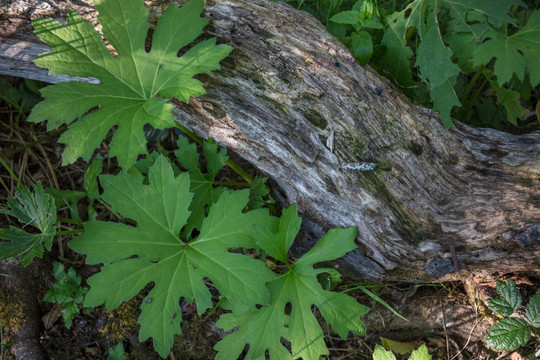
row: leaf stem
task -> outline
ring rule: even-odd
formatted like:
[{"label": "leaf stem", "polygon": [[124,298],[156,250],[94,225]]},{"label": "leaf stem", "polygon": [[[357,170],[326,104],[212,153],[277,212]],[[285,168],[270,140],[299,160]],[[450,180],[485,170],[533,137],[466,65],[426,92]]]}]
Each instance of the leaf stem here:
[{"label": "leaf stem", "polygon": [[110,211],[113,215],[119,219],[119,220],[123,218],[121,215],[112,210],[112,208],[104,201],[101,198],[97,200],[106,207],[108,211]]},{"label": "leaf stem", "polygon": [[56,236],[63,235],[75,234],[82,233],[86,230],[83,228],[79,229],[75,229],[69,230],[59,231],[55,233]]},{"label": "leaf stem", "polygon": [[234,186],[245,187],[249,187],[250,184],[249,184],[245,182],[224,181],[214,181],[213,183],[214,185],[225,186]]},{"label": "leaf stem", "polygon": [[482,64],[480,68],[476,73],[473,78],[470,82],[467,88],[463,94],[461,98],[461,103],[463,104],[468,99],[469,95],[473,89],[481,75],[483,75],[483,72],[485,68],[485,64]]},{"label": "leaf stem", "polygon": [[72,219],[60,217],[57,217],[57,221],[58,220],[62,222],[77,225],[82,226],[83,224],[83,222],[77,221]]},{"label": "leaf stem", "polygon": [[17,176],[13,171],[10,166],[6,163],[3,157],[0,157],[0,162],[8,172],[12,178],[16,180],[20,187],[22,189],[30,196],[26,190],[24,186],[20,180]]},{"label": "leaf stem", "polygon": [[462,118],[462,121],[465,121],[469,115],[472,109],[473,105],[476,101],[476,100],[488,81],[490,81],[486,77],[484,81],[473,94],[465,112],[465,113]]}]

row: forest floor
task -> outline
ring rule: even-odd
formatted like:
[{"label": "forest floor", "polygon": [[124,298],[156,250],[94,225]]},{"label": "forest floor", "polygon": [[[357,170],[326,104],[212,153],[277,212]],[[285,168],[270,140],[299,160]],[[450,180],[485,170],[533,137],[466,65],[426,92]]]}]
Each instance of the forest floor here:
[{"label": "forest floor", "polygon": [[[425,342],[435,359],[532,359],[540,347],[537,333],[527,345],[513,352],[493,351],[486,346],[485,335],[497,317],[486,307],[487,299],[495,297],[496,280],[468,279],[457,282],[437,284],[387,283],[378,284],[360,283],[345,279],[334,291],[345,291],[372,310],[362,318],[367,328],[367,336],[351,336],[343,341],[322,322],[330,352],[326,359],[371,359],[374,346],[383,343],[396,352],[406,353]],[[111,311],[98,307],[74,316],[70,329],[66,328],[60,312],[60,305],[43,301],[44,296],[54,282],[53,261],[61,261],[66,268],[71,267],[85,280],[100,270],[98,266],[85,265],[83,256],[70,250],[67,244],[74,235],[57,236],[52,250],[25,268],[13,259],[0,261],[0,360],[19,359],[109,359],[109,349],[122,342],[128,359],[160,359],[153,349],[151,339],[139,344],[137,319],[140,305],[149,286],[132,300]],[[70,166],[61,166],[62,145],[56,142],[60,135],[47,132],[44,124],[28,124],[25,119],[31,107],[39,97],[30,83],[10,79],[0,85],[0,116],[0,155],[24,185],[31,186],[39,181],[43,186],[59,189],[82,190],[86,163],[80,160]],[[196,306],[182,302],[182,335],[177,336],[169,359],[213,359],[215,355],[213,347],[225,334],[215,325],[220,310],[197,316]],[[538,288],[540,280],[522,275],[505,274],[501,279],[514,278],[526,304],[528,299]],[[13,195],[18,184],[6,168],[0,167],[0,204],[5,204],[9,195]],[[151,137],[159,137],[160,144],[166,148],[174,146],[176,134],[172,132],[147,134]],[[403,320],[364,292],[360,286],[368,289],[407,319]],[[106,158],[107,148],[103,145],[101,151],[104,158],[104,171],[111,174],[118,171],[114,161]],[[87,219],[89,200],[83,199],[76,205],[81,219]],[[1,214],[0,229],[18,223],[13,219]],[[102,204],[94,202],[99,218],[107,216],[108,209]],[[218,176],[228,181],[234,180],[234,172],[222,171]],[[58,215],[67,218],[71,217],[69,209],[65,205]],[[74,225],[64,224],[60,230],[70,230]],[[235,158],[246,170],[250,165]],[[10,92],[14,101],[5,101]],[[250,173],[255,174],[257,170],[250,168]],[[408,358],[398,354],[397,358]]]}]

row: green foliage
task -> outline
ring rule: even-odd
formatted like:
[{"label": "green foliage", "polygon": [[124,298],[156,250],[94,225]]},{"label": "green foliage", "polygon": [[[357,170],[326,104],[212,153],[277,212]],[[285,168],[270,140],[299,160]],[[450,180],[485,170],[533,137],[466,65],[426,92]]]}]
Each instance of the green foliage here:
[{"label": "green foliage", "polygon": [[491,327],[489,333],[486,337],[487,343],[495,349],[505,349],[509,351],[514,350],[524,345],[526,345],[529,340],[531,335],[531,331],[526,321],[520,318],[503,318]]},{"label": "green foliage", "polygon": [[[164,150],[147,154],[143,126],[148,123],[158,130],[174,125],[169,100],[173,97],[186,102],[193,96],[204,94],[204,87],[192,76],[219,68],[219,61],[232,50],[229,46],[215,44],[215,39],[203,41],[187,50],[180,59],[176,53],[201,34],[207,20],[200,17],[204,1],[193,0],[180,8],[169,6],[153,33],[150,50],[145,49],[148,10],[141,1],[134,3],[128,0],[94,0],[104,34],[112,50],[106,47],[99,33],[77,13],[69,12],[66,27],[50,19],[33,20],[37,35],[54,49],[39,56],[36,63],[56,74],[96,78],[100,83],[68,82],[54,85],[41,90],[45,100],[35,107],[28,121],[48,121],[48,129],[69,125],[59,140],[67,145],[63,157],[63,164],[71,163],[79,157],[88,160],[112,127],[116,128],[110,144],[110,156],[115,156],[123,170],[117,175],[101,175],[102,159],[94,159],[86,168],[83,191],[53,191],[59,206],[68,205],[74,218],[78,219],[77,203],[82,197],[109,204],[112,212],[123,218],[121,222],[96,221],[95,213],[90,215],[83,234],[71,240],[68,246],[85,255],[88,264],[103,264],[100,272],[88,279],[89,290],[81,286],[81,279],[72,268],[66,272],[62,264],[54,263],[56,282],[45,297],[45,301],[62,303],[62,314],[68,328],[81,305],[91,307],[103,304],[109,311],[135,296],[146,287],[151,287],[141,304],[139,339],[143,341],[151,337],[160,356],[167,357],[176,335],[181,333],[180,298],[196,303],[199,315],[213,306],[209,284],[219,292],[220,303],[228,312],[219,323],[229,329],[238,325],[239,329],[220,343],[219,358],[238,356],[247,342],[251,344],[250,356],[259,357],[268,349],[273,359],[292,358],[316,359],[328,353],[321,328],[311,308],[315,305],[330,326],[344,339],[350,332],[363,335],[366,331],[359,317],[369,310],[349,296],[324,289],[316,277],[323,272],[338,280],[339,274],[334,269],[314,268],[318,263],[335,259],[355,248],[356,229],[333,229],[307,254],[290,265],[288,251],[301,225],[294,206],[286,210],[281,221],[269,215],[265,180],[256,178],[247,189],[233,191],[216,182],[216,174],[229,161],[226,152],[211,141],[202,143],[202,162],[195,146],[180,138],[175,156],[180,167],[168,160],[169,152]],[[8,257],[27,252],[23,260],[27,264],[33,257],[43,255],[43,245],[50,250],[56,226],[56,206],[51,195],[44,192],[39,183],[33,195],[25,188],[7,203],[13,208],[6,212],[37,228],[43,234],[30,234],[18,229],[6,229],[3,234],[25,235],[23,246],[15,241],[0,243]],[[360,59],[371,57],[370,36],[364,29],[380,28],[372,2],[354,9],[361,18],[356,24],[349,24],[358,31],[350,40]],[[289,272],[276,275],[265,266],[265,262],[243,253],[248,249],[271,256],[287,265]],[[125,358],[120,344],[110,350],[110,358]],[[293,355],[281,343],[281,337],[291,342]],[[146,154],[146,159],[137,160],[138,154]]]},{"label": "green foliage", "polygon": [[174,334],[181,333],[179,298],[183,297],[189,302],[197,301],[199,315],[212,306],[210,293],[203,280],[206,276],[228,301],[235,312],[245,311],[255,305],[267,302],[268,296],[264,284],[275,276],[262,263],[242,254],[227,252],[232,248],[256,248],[253,225],[272,227],[274,221],[265,210],[242,212],[248,201],[249,190],[224,192],[210,209],[209,214],[203,221],[199,235],[189,242],[179,236],[183,227],[188,226],[190,214],[189,208],[193,197],[189,190],[192,185],[187,172],[174,177],[172,167],[161,155],[149,169],[149,185],[144,185],[138,180],[124,172],[116,176],[102,175],[100,181],[104,191],[102,198],[108,202],[113,210],[137,222],[135,227],[117,223],[96,221],[86,223],[84,233],[70,242],[70,247],[76,251],[87,255],[87,264],[105,263],[103,270],[88,280],[90,289],[85,300],[85,306],[96,306],[104,303],[107,309],[112,309],[136,295],[143,287],[152,282],[154,286],[142,304],[139,320],[141,325],[140,336],[141,342],[153,336],[155,349],[164,358],[172,346]]},{"label": "green foliage", "polygon": [[80,313],[80,307],[83,305],[84,297],[88,289],[81,285],[81,278],[72,267],[66,273],[63,264],[59,262],[53,262],[54,272],[54,276],[56,281],[45,295],[43,300],[46,302],[62,304],[60,311],[63,317],[65,325],[68,329],[71,327],[73,316]]},{"label": "green foliage", "polygon": [[[171,113],[173,106],[166,101],[174,97],[188,103],[190,96],[204,95],[205,91],[200,80],[192,79],[195,74],[219,69],[219,62],[233,49],[225,45],[216,45],[216,39],[206,40],[194,46],[178,59],[177,52],[199,36],[208,20],[200,17],[204,4],[203,0],[192,0],[181,8],[174,5],[169,6],[154,29],[150,52],[145,51],[145,41],[148,31],[147,19],[149,9],[145,7],[142,1],[122,0],[97,0],[94,4],[105,35],[117,54],[113,56],[92,24],[73,11],[69,12],[66,27],[51,18],[33,19],[35,33],[54,49],[50,52],[42,54],[34,61],[37,65],[48,68],[52,74],[98,78],[99,84],[76,82],[64,82],[41,89],[45,100],[34,108],[28,120],[35,122],[48,120],[47,126],[50,131],[65,123],[70,124],[58,141],[67,144],[63,156],[63,164],[73,163],[79,157],[88,160],[112,127],[117,126],[110,145],[110,156],[116,156],[121,167],[129,169],[139,155],[146,152],[146,141],[142,127],[148,122],[155,128],[162,129],[174,126],[174,119]],[[97,106],[97,111],[87,112]]]},{"label": "green foliage", "polygon": [[109,360],[125,360],[126,356],[124,349],[123,343],[120,343],[116,345],[116,346],[109,349]]},{"label": "green foliage", "polygon": [[[288,251],[300,227],[301,220],[296,214],[296,207],[293,205],[283,211],[278,232],[274,232],[267,227],[256,226],[257,244],[275,259],[287,264],[289,271],[277,277],[268,283],[267,287],[270,293],[270,303],[241,314],[230,313],[222,316],[216,325],[226,330],[240,327],[216,345],[218,352],[217,359],[236,359],[248,343],[250,347],[246,359],[263,358],[267,349],[271,359],[302,358],[306,360],[316,360],[329,352],[323,340],[323,333],[312,311],[314,304],[325,319],[339,336],[346,340],[349,331],[361,335],[365,335],[365,329],[359,317],[367,312],[368,308],[359,304],[352,298],[344,294],[324,290],[317,280],[317,274],[324,272],[336,273],[333,269],[313,268],[316,263],[336,259],[355,248],[354,239],[357,233],[355,228],[342,229],[338,228],[331,230],[307,253],[291,265],[288,264]],[[282,338],[290,341],[293,355],[280,343]],[[290,304],[290,315],[285,314],[287,304]]]},{"label": "green foliage", "polygon": [[535,293],[530,299],[526,308],[525,319],[517,317],[509,317],[520,307],[522,300],[521,295],[517,289],[514,281],[510,279],[506,282],[499,281],[497,284],[497,292],[500,296],[499,297],[488,301],[488,306],[494,311],[505,317],[492,326],[486,338],[488,344],[496,349],[503,349],[511,351],[527,344],[531,336],[531,331],[530,326],[539,327],[540,323],[540,290]]},{"label": "green foliage", "polygon": [[[433,356],[429,354],[426,344],[424,344],[417,349],[413,350],[410,356],[409,355],[409,360],[431,360]],[[396,360],[395,355],[389,350],[385,350],[381,345],[376,345],[374,351],[373,356],[373,360]]]},{"label": "green foliage", "polygon": [[[494,73],[497,78],[498,83],[502,85],[510,82],[515,75],[520,81],[524,80],[526,74],[529,74],[530,83],[534,87],[540,83],[540,67],[538,63],[540,56],[540,11],[536,10],[529,19],[526,25],[521,29],[515,33],[510,35],[506,28],[495,29],[491,28],[489,32],[485,35],[486,41],[477,46],[473,54],[474,65],[486,64],[490,62],[492,58],[496,58],[494,65]],[[504,17],[501,20],[505,22],[512,22]],[[508,3],[502,3],[500,7],[508,6]],[[488,20],[493,19],[488,16]]]},{"label": "green foliage", "polygon": [[199,154],[195,144],[189,144],[185,137],[179,137],[178,144],[178,149],[174,153],[180,164],[184,168],[189,171],[191,184],[189,191],[193,193],[193,199],[189,209],[191,213],[188,226],[186,226],[186,233],[189,238],[194,228],[199,231],[206,213],[207,207],[215,203],[225,190],[225,187],[215,187],[214,184],[215,177],[218,172],[225,164],[228,158],[225,148],[218,151],[218,145],[210,140],[203,143],[203,154],[206,160],[207,168],[207,173],[203,173],[199,164]]},{"label": "green foliage", "polygon": [[41,83],[28,79],[24,79],[17,85],[9,83],[5,79],[0,79],[0,104],[2,102],[11,107],[18,110],[18,116],[30,111],[36,103],[40,101],[39,87]]},{"label": "green foliage", "polygon": [[17,188],[15,198],[8,196],[8,205],[9,209],[0,209],[0,213],[4,213],[12,216],[18,219],[25,227],[29,225],[38,230],[40,233],[28,232],[15,226],[11,226],[7,229],[0,230],[0,239],[4,240],[0,245],[0,259],[4,259],[23,255],[22,260],[23,265],[26,266],[36,257],[41,258],[43,255],[43,249],[50,250],[52,246],[52,242],[56,231],[56,208],[52,196],[46,193],[39,182],[33,187],[33,192],[27,187]]},{"label": "green foliage", "polygon": [[534,90],[540,82],[540,66],[537,60],[540,56],[540,10],[527,11],[525,3],[519,0],[498,0],[494,1],[478,0],[416,0],[412,1],[334,0],[287,0],[291,5],[310,12],[325,24],[329,32],[340,39],[351,51],[361,64],[369,64],[401,87],[407,95],[440,113],[443,123],[447,127],[452,126],[452,117],[480,126],[501,127],[506,126],[505,122],[518,125],[527,113],[535,108],[539,95],[538,90]]},{"label": "green foliage", "polygon": [[517,310],[521,304],[522,300],[521,295],[516,287],[515,281],[509,279],[507,283],[500,281],[497,284],[497,291],[501,296],[497,298],[491,299],[488,302],[488,306],[494,311],[504,316],[509,316]]},{"label": "green foliage", "polygon": [[80,200],[86,197],[90,200],[88,207],[88,211],[90,219],[95,219],[97,214],[92,204],[92,202],[100,198],[97,176],[102,172],[102,167],[103,159],[99,158],[94,158],[87,166],[85,170],[83,183],[84,191],[68,190],[62,189],[48,188],[44,189],[53,196],[55,201],[56,206],[59,210],[66,205],[70,212],[72,219],[76,221],[82,221],[77,207]]},{"label": "green foliage", "polygon": [[340,24],[348,24],[352,26],[354,30],[349,37],[343,37],[342,40],[346,44],[362,65],[366,64],[373,54],[373,42],[370,33],[362,29],[382,29],[383,27],[378,17],[378,12],[374,11],[375,7],[371,0],[362,0],[356,2],[352,10],[340,12],[330,18],[330,21]]}]

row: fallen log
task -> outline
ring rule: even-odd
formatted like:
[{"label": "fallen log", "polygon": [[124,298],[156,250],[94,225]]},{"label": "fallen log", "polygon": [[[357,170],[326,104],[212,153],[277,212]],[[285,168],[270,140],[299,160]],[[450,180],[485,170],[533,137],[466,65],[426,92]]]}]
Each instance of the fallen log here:
[{"label": "fallen log", "polygon": [[[489,278],[508,272],[540,273],[540,132],[516,135],[489,129],[473,128],[459,123],[445,131],[437,114],[413,102],[368,66],[361,66],[339,41],[327,33],[323,25],[311,16],[287,5],[266,0],[212,0],[206,2],[205,16],[212,20],[205,32],[234,47],[230,56],[222,62],[222,69],[201,77],[208,93],[185,104],[177,101],[174,113],[178,121],[203,137],[209,137],[241,156],[276,182],[285,203],[296,202],[308,223],[296,249],[300,253],[331,226],[358,226],[357,248],[338,263],[344,274],[355,279],[435,282],[453,280],[473,275]],[[32,11],[9,13],[9,6],[0,13],[0,73],[54,82],[65,81],[65,77],[51,76],[31,63],[32,58],[49,48],[32,34],[28,15],[64,17],[67,5],[50,6],[42,12],[28,0],[12,3],[26,3]],[[355,163],[367,162],[377,165],[372,171],[355,171]],[[93,19],[92,9],[77,3],[78,10],[86,9],[86,18]],[[153,10],[154,18],[166,4],[160,2]]]}]

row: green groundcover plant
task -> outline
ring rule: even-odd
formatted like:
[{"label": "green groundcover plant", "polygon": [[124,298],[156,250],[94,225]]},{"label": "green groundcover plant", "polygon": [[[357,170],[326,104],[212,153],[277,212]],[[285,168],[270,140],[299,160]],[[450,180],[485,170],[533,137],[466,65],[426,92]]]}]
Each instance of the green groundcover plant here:
[{"label": "green groundcover plant", "polygon": [[522,296],[517,288],[514,280],[509,279],[507,282],[498,281],[496,286],[497,292],[500,296],[488,301],[488,306],[496,313],[504,317],[491,327],[486,338],[488,344],[496,349],[503,349],[511,351],[527,344],[531,336],[531,327],[540,328],[540,289],[529,299],[524,317],[511,317],[521,305],[522,301]]},{"label": "green groundcover plant", "polygon": [[[207,171],[201,169],[197,148],[180,135],[177,150],[172,153],[164,151],[148,154],[143,127],[146,123],[159,130],[175,126],[169,101],[173,97],[186,102],[205,92],[201,82],[192,78],[196,74],[218,69],[219,63],[232,49],[227,45],[216,45],[215,38],[199,42],[178,57],[177,53],[201,34],[207,20],[200,16],[204,4],[202,0],[192,0],[182,7],[169,6],[153,31],[149,52],[145,47],[148,10],[140,0],[94,0],[109,48],[91,24],[71,10],[65,26],[51,19],[33,20],[37,36],[53,47],[34,61],[55,74],[95,78],[94,83],[68,82],[49,86],[40,90],[45,100],[33,108],[28,120],[34,122],[47,121],[48,130],[67,127],[58,141],[66,144],[62,164],[72,163],[80,157],[88,161],[112,128],[109,156],[116,158],[122,171],[115,175],[101,175],[102,161],[96,156],[86,168],[83,192],[44,190],[38,182],[33,191],[23,186],[9,202],[5,212],[33,230],[29,232],[13,227],[2,231],[0,247],[3,258],[23,255],[22,262],[26,265],[52,247],[59,219],[56,214],[57,206],[68,206],[71,216],[80,221],[77,204],[82,197],[90,200],[88,221],[84,223],[84,231],[69,242],[69,248],[86,255],[87,264],[103,264],[101,271],[88,279],[89,290],[80,286],[81,280],[71,268],[66,274],[61,264],[55,264],[56,283],[46,295],[46,301],[61,302],[68,307],[64,315],[68,327],[81,302],[85,308],[104,304],[110,311],[150,287],[141,304],[139,337],[141,341],[152,338],[155,349],[163,359],[170,353],[175,335],[181,333],[180,298],[196,303],[199,315],[212,308],[214,299],[226,312],[217,324],[227,330],[236,329],[216,345],[218,359],[236,359],[249,343],[247,358],[259,359],[268,351],[273,359],[299,358],[315,360],[328,353],[313,306],[340,337],[346,338],[350,332],[363,335],[366,331],[359,317],[369,310],[348,295],[323,289],[316,276],[324,272],[337,279],[339,275],[334,269],[316,268],[317,264],[338,258],[355,248],[356,228],[330,230],[307,254],[294,261],[287,253],[299,230],[301,221],[294,205],[284,210],[281,219],[274,217],[264,205],[267,194],[263,180],[256,179],[243,190],[232,190],[215,182],[216,173],[229,161],[225,151],[209,140],[201,144]],[[101,201],[120,221],[99,221],[91,201]],[[283,265],[284,272],[271,271],[256,253],[270,256]],[[111,357],[122,358],[119,347],[111,352]],[[290,347],[283,345],[282,338],[290,342]]]},{"label": "green groundcover plant", "polygon": [[[65,326],[69,329],[71,326],[74,315],[79,314],[81,305],[83,305],[84,297],[87,291],[87,287],[81,285],[82,280],[81,276],[77,274],[73,268],[69,268],[66,272],[63,264],[59,262],[53,262],[54,276],[56,281],[45,295],[43,299],[44,301],[54,303],[61,304],[60,311],[64,320]],[[87,313],[92,310],[86,307],[85,312]]]}]

